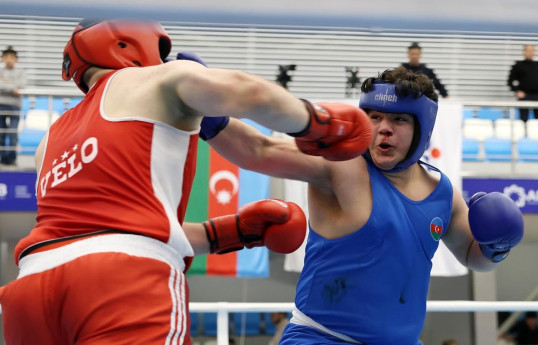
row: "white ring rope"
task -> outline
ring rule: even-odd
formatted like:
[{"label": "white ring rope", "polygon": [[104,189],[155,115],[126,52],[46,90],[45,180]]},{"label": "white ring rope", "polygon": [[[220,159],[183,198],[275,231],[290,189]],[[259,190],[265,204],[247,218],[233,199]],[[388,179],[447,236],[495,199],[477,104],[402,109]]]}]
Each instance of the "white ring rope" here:
[{"label": "white ring rope", "polygon": [[[538,311],[538,301],[476,301],[455,300],[451,301],[427,301],[427,312],[475,312],[508,311]],[[235,312],[263,312],[284,311],[289,312],[293,309],[294,303],[250,303],[218,302],[214,303],[198,302],[190,302],[190,312],[216,312],[220,311]]]},{"label": "white ring rope", "polygon": [[[451,301],[427,301],[427,312],[480,312],[503,311],[538,311],[538,301],[472,301],[455,300]],[[190,312],[216,312],[223,311],[227,313],[232,312],[269,312],[282,311],[291,312],[294,306],[294,303],[245,303],[223,302],[190,302],[189,306]],[[0,305],[0,314],[2,313]]]},{"label": "white ring rope", "polygon": [[[228,314],[231,312],[273,312],[282,311],[289,312],[294,308],[294,303],[252,303],[218,302],[214,303],[206,302],[191,302],[189,305],[190,312],[197,312],[201,313],[210,312],[217,312],[217,345],[228,345]],[[451,301],[427,301],[427,312],[469,312],[518,311],[538,311],[538,301],[472,301],[455,300]]]}]

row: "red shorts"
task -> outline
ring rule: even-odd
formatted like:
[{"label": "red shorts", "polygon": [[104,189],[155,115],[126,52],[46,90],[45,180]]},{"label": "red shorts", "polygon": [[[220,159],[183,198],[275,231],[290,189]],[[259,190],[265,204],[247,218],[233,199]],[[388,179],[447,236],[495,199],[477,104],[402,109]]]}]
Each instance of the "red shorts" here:
[{"label": "red shorts", "polygon": [[183,273],[184,265],[182,256],[165,244],[156,240],[138,235],[111,234],[81,240],[61,247],[25,256],[20,262],[20,273],[18,279],[0,289],[4,335],[7,345],[116,345],[191,344],[189,330],[190,324],[188,308],[188,287]]}]

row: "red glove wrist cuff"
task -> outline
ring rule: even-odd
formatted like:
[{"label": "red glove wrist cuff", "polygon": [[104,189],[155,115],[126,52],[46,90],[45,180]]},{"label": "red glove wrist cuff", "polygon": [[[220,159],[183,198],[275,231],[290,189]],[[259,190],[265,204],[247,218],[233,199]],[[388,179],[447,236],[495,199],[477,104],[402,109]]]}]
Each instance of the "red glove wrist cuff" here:
[{"label": "red glove wrist cuff", "polygon": [[244,245],[240,239],[240,235],[238,225],[238,215],[227,215],[221,217],[213,218],[203,223],[206,233],[207,238],[210,244],[210,253],[222,254],[243,249]]},{"label": "red glove wrist cuff", "polygon": [[309,117],[307,125],[302,131],[294,133],[289,133],[287,134],[293,137],[303,137],[307,135],[310,131],[311,126],[313,117],[315,117],[318,122],[323,122],[318,119],[317,120],[316,112],[313,105],[309,101],[302,99],[301,98],[301,102],[302,100],[309,114]]}]

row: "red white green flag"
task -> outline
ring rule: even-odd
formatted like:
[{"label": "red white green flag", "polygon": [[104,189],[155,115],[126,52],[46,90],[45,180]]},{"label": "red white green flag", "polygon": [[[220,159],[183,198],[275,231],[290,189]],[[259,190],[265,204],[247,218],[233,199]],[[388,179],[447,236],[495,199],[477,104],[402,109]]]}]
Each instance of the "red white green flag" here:
[{"label": "red white green flag", "polygon": [[[252,201],[267,198],[269,194],[269,176],[241,169],[226,160],[215,151],[205,142],[200,140],[198,148],[197,169],[186,214],[185,220],[191,222],[201,222],[214,217],[230,214],[235,214],[240,206]],[[213,254],[195,257],[187,275],[212,275],[242,277],[269,277],[269,256],[266,247],[258,247],[220,255]],[[268,130],[253,123],[249,122],[267,135]]]}]

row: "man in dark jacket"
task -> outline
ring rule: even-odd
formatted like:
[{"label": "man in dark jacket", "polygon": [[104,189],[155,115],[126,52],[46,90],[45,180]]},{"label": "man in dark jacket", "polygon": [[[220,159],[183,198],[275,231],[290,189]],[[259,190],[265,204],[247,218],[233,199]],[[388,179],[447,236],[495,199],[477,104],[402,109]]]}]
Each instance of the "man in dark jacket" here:
[{"label": "man in dark jacket", "polygon": [[408,70],[414,72],[420,72],[424,74],[429,77],[432,81],[435,87],[443,98],[448,97],[448,93],[445,87],[437,77],[433,69],[429,68],[424,64],[419,62],[422,54],[422,49],[417,42],[413,42],[408,48],[408,55],[409,63],[402,63],[402,66]]},{"label": "man in dark jacket", "polygon": [[[523,49],[524,60],[518,61],[512,66],[508,80],[508,85],[513,92],[514,90],[516,98],[520,101],[538,101],[538,62],[533,60],[535,53],[535,46],[530,44],[526,44]],[[529,108],[519,108],[520,115],[520,119],[526,122],[529,116]],[[535,119],[538,118],[538,108],[533,109]]]},{"label": "man in dark jacket", "polygon": [[0,69],[0,147],[3,146],[0,150],[0,163],[8,165],[16,165],[18,135],[17,130],[20,118],[20,112],[22,105],[22,96],[20,92],[26,85],[26,75],[25,71],[17,66],[18,58],[17,52],[12,46],[8,46],[2,53],[1,59],[3,65]]}]

